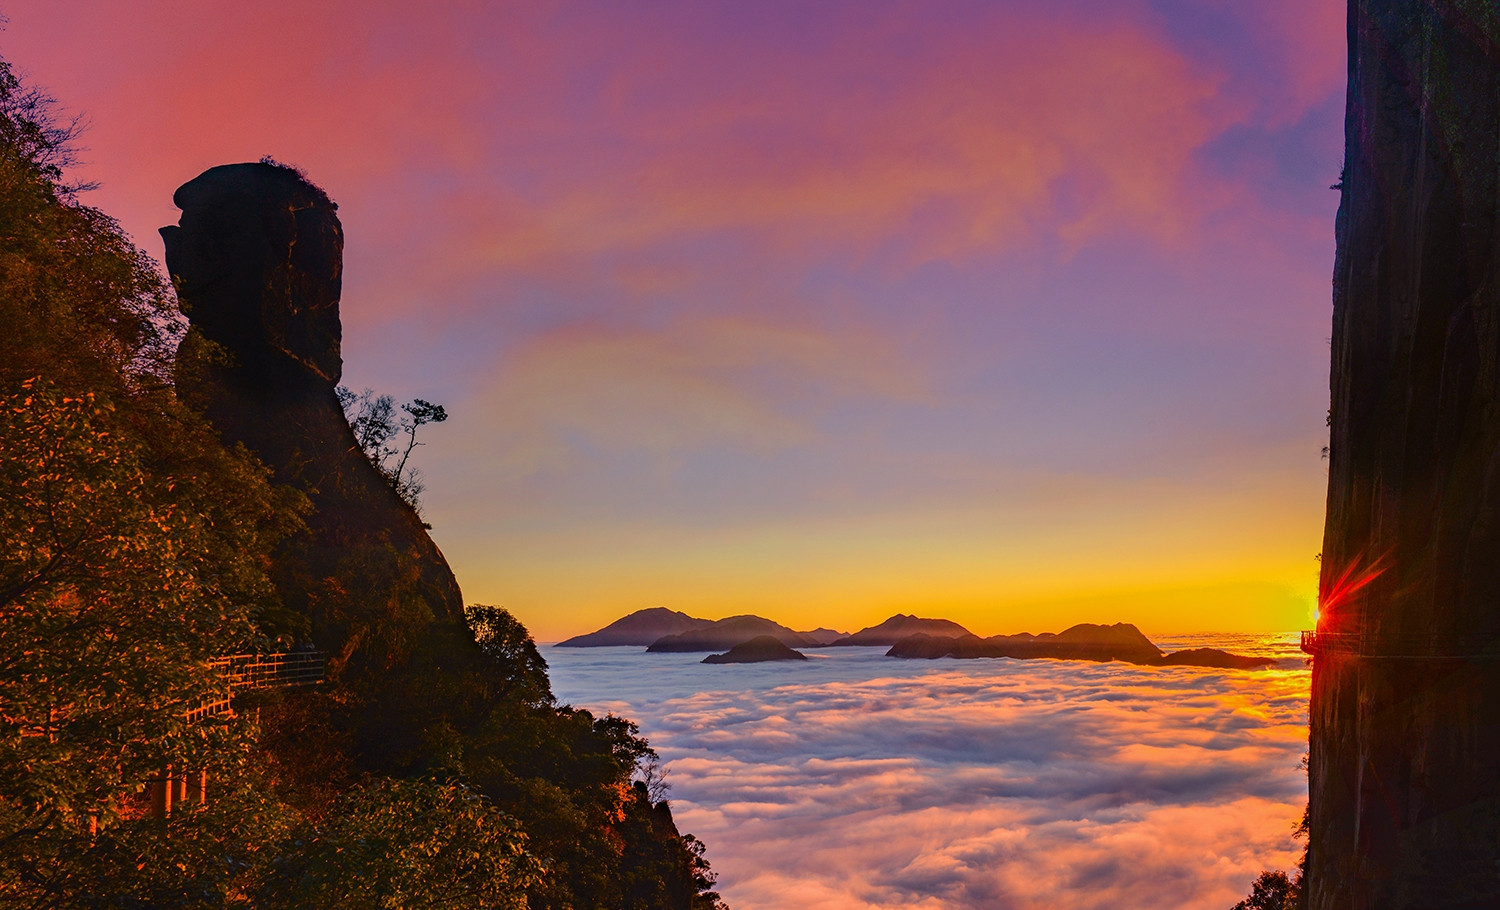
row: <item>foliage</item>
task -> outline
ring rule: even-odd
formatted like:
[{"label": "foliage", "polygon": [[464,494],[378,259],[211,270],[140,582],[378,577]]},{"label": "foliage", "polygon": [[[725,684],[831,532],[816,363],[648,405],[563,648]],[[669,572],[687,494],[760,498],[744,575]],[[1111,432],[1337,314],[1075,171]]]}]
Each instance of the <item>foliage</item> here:
[{"label": "foliage", "polygon": [[448,416],[443,406],[418,398],[399,406],[404,416],[397,415],[393,397],[386,395],[376,396],[369,387],[357,394],[346,387],[339,386],[336,391],[356,440],[370,462],[405,502],[420,513],[420,494],[426,490],[419,471],[408,463],[415,447],[426,444],[417,441],[417,430],[427,424],[445,422]]},{"label": "foliage", "polygon": [[0,888],[0,906],[107,908],[198,908],[247,907],[286,910],[312,906],[331,908],[527,908],[526,891],[534,887],[542,871],[515,822],[475,792],[457,783],[424,780],[375,780],[348,790],[322,819],[296,811],[278,793],[274,782],[247,768],[214,792],[212,800],[179,808],[166,819],[139,817],[120,821],[94,834],[65,827],[50,828],[39,838],[48,842],[48,863],[33,865],[8,888]]},{"label": "foliage", "polygon": [[465,617],[484,656],[488,659],[491,672],[486,675],[487,681],[498,687],[500,696],[531,706],[549,705],[554,701],[547,675],[547,664],[524,626],[503,608],[489,605],[467,605],[465,609]]},{"label": "foliage", "polygon": [[44,373],[61,386],[102,391],[164,383],[182,326],[169,290],[148,257],[132,245],[111,218],[76,201],[80,186],[61,184],[62,168],[73,160],[68,143],[77,130],[74,123],[59,126],[49,98],[20,84],[7,63],[0,59],[0,341],[0,383],[9,388],[24,379]]},{"label": "foliage", "polygon": [[1294,879],[1281,871],[1263,871],[1252,884],[1252,890],[1248,897],[1234,905],[1230,910],[1298,910],[1301,905],[1301,875]]},{"label": "foliage", "polygon": [[210,721],[190,724],[186,712],[225,692],[210,658],[305,630],[305,621],[284,612],[266,574],[273,542],[297,526],[304,500],[269,484],[265,470],[241,450],[227,450],[206,423],[176,402],[166,381],[177,326],[168,289],[144,254],[134,248],[110,219],[78,202],[77,187],[59,183],[72,128],[54,126],[46,97],[24,88],[0,60],[0,304],[0,887],[3,898],[41,887],[83,851],[73,840],[96,828],[102,841],[136,823],[138,786],[173,765],[219,770],[242,762],[249,728]]},{"label": "foliage", "polygon": [[[417,559],[388,545],[288,589],[280,553],[313,518],[306,496],[280,487],[244,448],[232,448],[172,390],[173,354],[182,332],[170,288],[109,218],[78,202],[79,187],[62,183],[72,127],[58,126],[45,97],[22,86],[0,60],[0,789],[0,907],[355,907],[710,908],[719,906],[701,844],[676,832],[667,804],[646,786],[657,758],[632,723],[555,704],[542,657],[521,623],[498,606],[469,608],[470,639],[460,625],[438,623],[416,591]],[[189,724],[186,711],[225,691],[208,661],[227,652],[283,646],[308,635],[308,617],[283,605],[295,595],[299,606],[407,663],[363,667],[359,686],[344,679],[257,708],[262,723],[226,716]],[[447,419],[442,407],[417,399],[401,409],[364,393],[374,412],[354,430],[390,467],[385,476],[414,502],[421,485],[408,463],[419,427]],[[209,771],[209,803],[181,806],[165,819],[147,816],[140,787],[171,767]],[[371,734],[391,740],[403,760],[375,770]],[[338,612],[352,602],[368,606],[377,623]]]},{"label": "foliage", "polygon": [[146,471],[148,457],[111,410],[89,393],[71,397],[36,379],[0,400],[0,654],[0,799],[9,811],[0,838],[42,824],[83,824],[86,818],[117,816],[122,792],[171,761],[206,764],[223,731],[211,723],[188,725],[185,712],[220,695],[224,684],[207,664],[223,648],[253,640],[250,616],[224,584],[254,573],[254,567],[236,564],[249,534],[223,539],[210,524],[217,510],[200,499],[195,479]]},{"label": "foliage", "polygon": [[417,780],[383,780],[355,789],[343,798],[328,819],[278,859],[272,880],[261,892],[260,906],[278,907],[371,908],[527,908],[525,892],[536,884],[542,872],[539,862],[525,851],[526,840],[515,821],[495,809],[484,797],[462,784]]},{"label": "foliage", "polygon": [[180,910],[259,906],[252,898],[264,885],[279,857],[294,849],[304,822],[268,789],[264,780],[228,777],[231,786],[214,787],[212,800],[177,809],[166,819],[138,816],[118,821],[93,833],[64,826],[53,827],[38,835],[29,852],[48,858],[23,870],[23,874],[0,884],[0,907],[141,908],[176,908]]}]

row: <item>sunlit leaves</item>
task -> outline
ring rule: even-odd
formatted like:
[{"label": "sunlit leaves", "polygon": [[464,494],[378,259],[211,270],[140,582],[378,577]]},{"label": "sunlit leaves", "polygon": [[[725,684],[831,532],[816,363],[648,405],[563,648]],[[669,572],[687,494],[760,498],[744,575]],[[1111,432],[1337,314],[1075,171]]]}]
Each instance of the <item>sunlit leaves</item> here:
[{"label": "sunlit leaves", "polygon": [[525,892],[541,879],[542,865],[524,849],[526,840],[518,825],[476,792],[460,784],[415,780],[386,780],[358,788],[347,795],[325,823],[309,832],[305,840],[281,859],[262,899],[271,906],[310,906],[364,910],[368,908],[526,908]]},{"label": "sunlit leaves", "polygon": [[524,626],[502,607],[476,604],[465,606],[465,618],[481,650],[489,660],[485,680],[498,688],[501,697],[528,705],[549,705],[554,701],[547,675],[547,664]]},{"label": "sunlit leaves", "polygon": [[221,567],[232,560],[191,498],[192,483],[172,483],[144,469],[145,448],[134,442],[115,410],[90,393],[69,395],[41,380],[28,380],[13,394],[0,396],[0,796],[25,818],[77,825],[89,817],[109,822],[138,783],[171,763],[210,764],[228,729],[213,723],[187,724],[188,709],[222,694],[225,685],[207,661],[254,637],[247,610],[220,587]]}]

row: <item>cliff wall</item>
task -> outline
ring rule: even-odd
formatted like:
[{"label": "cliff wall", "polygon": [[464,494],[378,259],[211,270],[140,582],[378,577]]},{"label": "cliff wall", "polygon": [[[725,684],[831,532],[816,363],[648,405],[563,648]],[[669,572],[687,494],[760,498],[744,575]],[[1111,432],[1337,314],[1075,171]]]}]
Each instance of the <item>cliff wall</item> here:
[{"label": "cliff wall", "polygon": [[287,607],[309,619],[313,641],[330,654],[330,673],[339,691],[350,694],[348,723],[362,755],[372,766],[402,765],[420,753],[423,731],[456,709],[428,695],[445,671],[473,672],[481,658],[464,620],[462,596],[453,574],[419,518],[368,461],[352,434],[334,391],[342,371],[340,313],[343,236],[335,206],[322,191],[290,168],[264,163],[216,166],[179,188],[172,199],[182,211],[179,225],[162,228],[167,264],[191,327],[178,352],[176,383],[179,395],[202,411],[229,444],[243,444],[273,471],[275,480],[304,492],[311,504],[304,530],[281,547],[271,574]]},{"label": "cliff wall", "polygon": [[1312,909],[1500,907],[1500,618],[1500,180],[1500,15],[1493,4],[1476,0],[1350,0],[1345,172],[1338,218],[1332,343],[1330,475],[1320,594],[1320,651],[1314,659],[1310,757],[1310,832],[1306,888]]}]

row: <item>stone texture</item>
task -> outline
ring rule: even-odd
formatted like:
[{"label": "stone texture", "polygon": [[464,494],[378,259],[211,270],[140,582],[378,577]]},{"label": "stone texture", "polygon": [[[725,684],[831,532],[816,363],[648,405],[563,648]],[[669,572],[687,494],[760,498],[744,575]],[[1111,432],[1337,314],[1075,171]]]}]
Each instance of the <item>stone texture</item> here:
[{"label": "stone texture", "polygon": [[[1310,758],[1309,906],[1316,909],[1500,907],[1500,663],[1491,652],[1500,636],[1500,260],[1500,50],[1500,24],[1494,4],[1472,0],[1351,0],[1349,11],[1350,74],[1334,294],[1330,470],[1319,632],[1349,635],[1344,647],[1325,650],[1314,660]],[[1353,592],[1347,581],[1373,575],[1373,581]]]}]

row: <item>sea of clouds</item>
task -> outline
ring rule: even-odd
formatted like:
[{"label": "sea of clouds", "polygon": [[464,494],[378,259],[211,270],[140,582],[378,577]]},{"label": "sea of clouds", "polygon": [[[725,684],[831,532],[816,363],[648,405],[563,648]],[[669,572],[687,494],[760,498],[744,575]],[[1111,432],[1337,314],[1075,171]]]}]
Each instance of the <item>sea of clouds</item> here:
[{"label": "sea of clouds", "polygon": [[1309,671],[1288,639],[1218,636],[1157,640],[1167,650],[1208,644],[1281,658],[1275,668],[1255,671],[1154,668],[1072,661],[995,659],[915,661],[886,658],[881,648],[813,650],[805,664],[702,665],[701,655],[646,654],[639,648],[545,649],[559,701],[630,717],[664,759],[677,825],[705,841],[724,896],[735,910],[902,908],[1210,908],[1228,910],[1262,868],[1290,868],[1302,848],[1292,832],[1304,808]]}]

